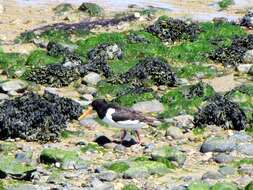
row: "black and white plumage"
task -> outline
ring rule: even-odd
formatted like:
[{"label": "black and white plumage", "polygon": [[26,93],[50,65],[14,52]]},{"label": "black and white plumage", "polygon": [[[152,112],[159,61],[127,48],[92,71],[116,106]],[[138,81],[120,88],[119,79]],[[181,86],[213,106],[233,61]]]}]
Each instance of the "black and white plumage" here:
[{"label": "black and white plumage", "polygon": [[133,109],[121,107],[107,102],[103,99],[96,99],[98,100],[94,100],[91,104],[91,108],[86,111],[81,118],[84,117],[90,113],[91,113],[91,109],[95,110],[101,120],[110,125],[117,128],[123,129],[124,133],[122,137],[122,139],[125,137],[126,133],[126,129],[134,129],[136,132],[140,143],[139,129],[148,125],[155,126],[155,124],[157,120],[156,119],[151,117],[147,117],[141,112],[133,110]]}]

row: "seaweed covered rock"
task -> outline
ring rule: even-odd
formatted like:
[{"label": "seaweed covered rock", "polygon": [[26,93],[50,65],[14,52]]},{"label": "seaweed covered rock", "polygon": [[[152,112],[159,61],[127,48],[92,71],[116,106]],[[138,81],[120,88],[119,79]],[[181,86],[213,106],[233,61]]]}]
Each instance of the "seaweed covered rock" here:
[{"label": "seaweed covered rock", "polygon": [[129,70],[125,73],[119,76],[119,79],[116,79],[117,82],[128,83],[135,80],[136,82],[141,84],[142,83],[146,80],[150,80],[150,79],[157,85],[164,85],[173,86],[177,83],[177,79],[175,74],[172,70],[170,65],[164,60],[160,58],[155,58],[149,57],[151,58],[146,58],[140,61],[141,62]]},{"label": "seaweed covered rock", "polygon": [[186,89],[185,93],[184,91],[185,98],[190,99],[191,99],[195,97],[203,97],[205,95],[205,91],[208,86],[208,85],[202,82],[200,82],[195,85],[193,85]]},{"label": "seaweed covered rock", "polygon": [[84,4],[83,2],[79,8],[80,11],[86,12],[91,16],[100,16],[102,15],[104,10],[103,9],[103,8],[98,5],[94,3],[89,3],[85,2]]},{"label": "seaweed covered rock", "polygon": [[45,91],[43,96],[33,93],[28,93],[14,99],[4,101],[0,106],[0,139],[14,138],[18,137],[30,141],[34,141],[36,140],[44,142],[56,140],[59,138],[61,132],[67,127],[67,123],[69,120],[76,119],[81,115],[82,111],[82,106],[78,103],[70,99],[58,96],[49,92]]},{"label": "seaweed covered rock", "polygon": [[250,28],[253,28],[253,11],[251,11],[247,13],[242,19],[240,25],[243,26]]},{"label": "seaweed covered rock", "polygon": [[161,19],[161,18],[152,25],[147,28],[147,31],[157,36],[164,41],[170,42],[174,42],[181,39],[187,39],[194,40],[200,32],[200,28],[197,24],[193,23],[188,23],[183,21],[179,19],[167,18],[169,19]]},{"label": "seaweed covered rock", "polygon": [[52,41],[48,43],[47,47],[48,55],[53,56],[65,56],[63,57],[69,56],[69,55],[74,53],[74,50],[77,48],[74,46],[63,44],[58,43],[54,42],[53,43]]},{"label": "seaweed covered rock", "polygon": [[227,47],[221,47],[212,52],[209,58],[217,62],[221,62],[224,66],[230,66],[234,67],[241,63],[244,63],[244,57],[246,52],[253,49],[253,36],[251,33],[250,35],[243,37],[235,37],[232,42],[231,46]]},{"label": "seaweed covered rock", "polygon": [[144,36],[133,33],[128,36],[128,41],[129,39],[130,43],[142,43],[146,44],[150,43],[150,41],[144,37]]},{"label": "seaweed covered rock", "polygon": [[225,97],[223,96],[217,95],[211,98],[210,98],[206,106],[199,110],[198,114],[195,116],[194,120],[195,126],[200,127],[206,124],[209,125],[215,125],[220,126],[226,128],[230,128],[236,130],[241,130],[245,129],[247,125],[247,121],[246,116],[243,110],[240,108],[238,104],[231,101]]},{"label": "seaweed covered rock", "polygon": [[81,64],[81,61],[77,58],[78,59],[71,60],[65,59],[64,63],[62,64],[53,64],[38,68],[30,72],[26,77],[27,80],[32,81],[38,84],[48,85],[54,87],[58,87],[67,86],[71,83],[83,77],[89,72],[93,72],[100,73],[104,74],[105,78],[111,76],[112,72],[110,67],[109,66],[105,61],[101,60],[94,60],[87,64]]},{"label": "seaweed covered rock", "polygon": [[97,60],[104,60],[104,61],[108,60],[112,60],[116,58],[121,59],[123,57],[123,53],[120,47],[116,44],[104,43],[105,44],[100,44],[100,45],[93,49],[88,52],[88,57],[90,61]]}]

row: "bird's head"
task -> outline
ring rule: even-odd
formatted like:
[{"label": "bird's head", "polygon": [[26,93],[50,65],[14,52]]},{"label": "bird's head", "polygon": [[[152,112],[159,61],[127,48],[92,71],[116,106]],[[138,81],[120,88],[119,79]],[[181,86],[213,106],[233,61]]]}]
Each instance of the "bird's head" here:
[{"label": "bird's head", "polygon": [[108,108],[108,104],[106,100],[104,99],[97,99],[93,101],[92,101],[90,105],[89,103],[89,106],[85,112],[79,117],[79,120],[81,120],[88,116],[92,114],[93,110],[94,110],[98,113],[99,117],[101,113],[102,115],[102,112],[106,112],[107,108]]}]

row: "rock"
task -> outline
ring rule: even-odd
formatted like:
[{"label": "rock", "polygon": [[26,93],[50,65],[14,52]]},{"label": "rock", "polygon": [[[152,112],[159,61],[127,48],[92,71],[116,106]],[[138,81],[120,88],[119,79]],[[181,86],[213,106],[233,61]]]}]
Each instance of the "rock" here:
[{"label": "rock", "polygon": [[201,109],[200,109],[197,115],[195,115],[194,120],[195,126],[199,126],[200,127],[204,125],[214,125],[222,127],[228,129],[226,128],[233,129],[239,131],[245,129],[247,126],[247,120],[245,112],[240,108],[239,104],[234,102],[230,100],[226,97],[219,95],[217,95],[208,99],[210,100],[206,103],[208,104]]},{"label": "rock", "polygon": [[235,141],[238,143],[244,143],[248,142],[253,141],[253,137],[249,135],[244,131],[239,131],[241,132],[236,132],[231,136],[229,138],[230,140]]},{"label": "rock", "polygon": [[174,139],[182,139],[184,136],[182,132],[179,128],[175,127],[169,127],[166,131],[166,136],[169,136],[173,138]]},{"label": "rock", "polygon": [[88,187],[83,189],[86,190],[113,190],[115,189],[113,185],[114,184],[109,183],[105,183],[101,181],[97,178],[93,178],[89,184],[86,186]]},{"label": "rock", "polygon": [[0,94],[0,101],[4,100],[9,99],[9,96],[7,94],[1,93]]},{"label": "rock", "polygon": [[224,166],[220,168],[219,167],[218,173],[219,171],[222,175],[226,176],[229,175],[235,175],[237,171],[236,170],[234,167],[228,166]]},{"label": "rock", "polygon": [[20,185],[15,185],[8,188],[7,190],[38,190],[39,188],[38,187],[33,185],[22,184]]},{"label": "rock", "polygon": [[140,18],[141,16],[142,15],[138,12],[135,12],[134,15],[135,18]]},{"label": "rock", "polygon": [[99,74],[92,72],[90,72],[90,73],[85,76],[84,75],[83,81],[87,84],[91,86],[95,86],[101,79],[101,76]]},{"label": "rock", "polygon": [[241,165],[240,166],[238,169],[238,172],[243,175],[247,175],[252,176],[253,174],[253,166],[251,165],[245,164],[243,164]]},{"label": "rock", "polygon": [[216,183],[215,185],[211,187],[211,190],[238,190],[237,186],[235,184],[231,183],[219,182],[221,183]]},{"label": "rock", "polygon": [[91,16],[102,16],[103,12],[104,12],[103,8],[98,5],[94,3],[90,3],[84,2],[86,3],[82,3],[80,7],[78,8],[79,10],[87,13]]},{"label": "rock", "polygon": [[5,156],[1,156],[0,161],[0,178],[4,178],[8,176],[9,176],[15,179],[26,180],[31,180],[32,174],[35,170],[36,172],[36,167],[31,165],[26,165],[13,157],[8,155]]},{"label": "rock", "polygon": [[253,144],[241,144],[243,145],[239,145],[237,149],[238,152],[242,154],[244,154],[249,156],[253,156]]},{"label": "rock", "polygon": [[183,165],[186,159],[186,154],[180,151],[175,148],[167,146],[163,146],[163,147],[156,148],[152,151],[151,155],[152,159],[157,161],[165,159],[166,160],[170,161],[174,161],[178,163],[181,167]]},{"label": "rock", "polygon": [[209,152],[230,152],[236,149],[236,145],[235,141],[233,141],[229,139],[225,139],[221,137],[209,137],[202,145],[200,151],[204,153]]},{"label": "rock", "polygon": [[214,161],[216,161],[218,163],[228,163],[234,160],[234,158],[230,155],[223,153],[221,153],[215,156],[214,157]]},{"label": "rock", "polygon": [[149,101],[139,102],[133,105],[132,107],[134,110],[146,113],[147,113],[163,112],[164,111],[164,107],[162,103],[161,103],[157,100],[151,100],[153,101]]},{"label": "rock", "polygon": [[190,129],[194,127],[193,120],[194,119],[193,116],[189,115],[178,115],[180,116],[173,117],[172,120],[172,124],[177,127],[179,128],[186,129]]},{"label": "rock", "polygon": [[97,91],[98,90],[94,87],[82,85],[83,86],[81,86],[76,90],[81,94],[91,94],[91,95],[96,93]]},{"label": "rock", "polygon": [[98,145],[103,146],[107,144],[112,142],[110,139],[105,136],[101,135],[102,136],[99,136],[93,141],[96,142]]},{"label": "rock", "polygon": [[92,128],[96,128],[100,126],[100,125],[97,121],[92,118],[87,118],[82,120],[81,119],[80,123],[83,127],[84,126]]},{"label": "rock", "polygon": [[19,153],[16,153],[15,158],[16,160],[23,163],[27,163],[27,164],[31,163],[32,159],[32,152],[25,153],[21,152],[17,152]]},{"label": "rock", "polygon": [[[252,66],[253,62],[253,50],[249,50],[245,52],[243,59],[244,63],[245,63]],[[252,18],[253,20],[253,17]]]},{"label": "rock", "polygon": [[253,181],[251,181],[245,188],[245,190],[253,190]]},{"label": "rock", "polygon": [[55,148],[48,148],[43,150],[40,156],[40,160],[41,162],[46,164],[50,164],[55,163],[53,164],[60,163],[59,167],[66,170],[71,169],[69,170],[74,169],[78,170],[79,169],[83,169],[87,167],[87,162],[86,162],[80,158],[78,153],[75,151],[69,151],[61,149]]},{"label": "rock", "polygon": [[206,183],[202,181],[196,181],[194,182],[193,182],[189,185],[187,189],[190,190],[209,190],[209,185]]},{"label": "rock", "polygon": [[213,171],[210,171],[206,172],[204,175],[203,173],[202,180],[210,179],[214,180],[218,180],[223,179],[223,177],[219,172]]},{"label": "rock", "polygon": [[253,65],[253,64],[239,64],[237,67],[237,69],[239,72],[248,74],[250,71]]},{"label": "rock", "polygon": [[6,82],[0,83],[0,89],[4,92],[10,92],[14,91],[19,92],[25,92],[23,91],[27,88],[28,84],[25,82],[21,80],[15,79],[16,80],[11,80]]},{"label": "rock", "polygon": [[74,10],[73,6],[71,4],[67,3],[62,3],[58,5],[53,9],[55,12],[55,13],[63,15],[61,14],[63,14],[70,11]]},{"label": "rock", "polygon": [[118,174],[114,172],[110,171],[106,171],[101,173],[98,175],[98,178],[102,181],[111,182],[115,180],[118,176]]},{"label": "rock", "polygon": [[249,11],[242,19],[240,25],[243,26],[250,28],[253,28],[253,12],[251,11]]}]

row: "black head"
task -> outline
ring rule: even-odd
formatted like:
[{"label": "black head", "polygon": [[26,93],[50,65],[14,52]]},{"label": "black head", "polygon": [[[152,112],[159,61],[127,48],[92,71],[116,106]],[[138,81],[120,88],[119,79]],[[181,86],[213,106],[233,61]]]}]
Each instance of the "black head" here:
[{"label": "black head", "polygon": [[108,107],[109,109],[109,104],[107,103],[105,99],[98,99],[94,100],[91,104],[92,108],[96,111],[98,115],[101,119],[105,117]]}]

